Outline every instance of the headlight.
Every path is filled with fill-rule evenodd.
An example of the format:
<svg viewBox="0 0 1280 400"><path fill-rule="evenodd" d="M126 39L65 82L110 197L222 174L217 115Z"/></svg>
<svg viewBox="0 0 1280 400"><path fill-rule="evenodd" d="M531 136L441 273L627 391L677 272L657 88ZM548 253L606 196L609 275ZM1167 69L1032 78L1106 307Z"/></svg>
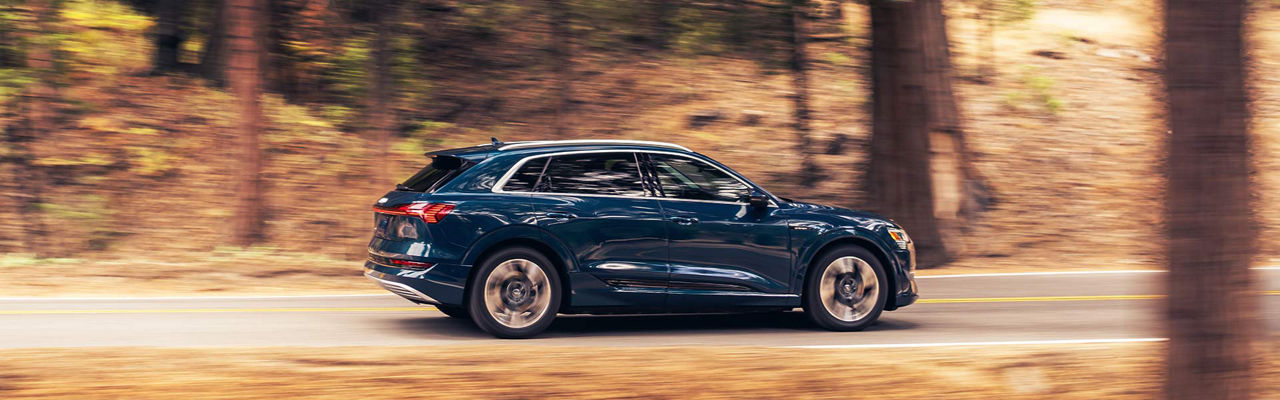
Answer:
<svg viewBox="0 0 1280 400"><path fill-rule="evenodd" d="M900 249L907 249L909 243L912 241L905 231L899 228L889 228L887 230L889 234L894 240Z"/></svg>

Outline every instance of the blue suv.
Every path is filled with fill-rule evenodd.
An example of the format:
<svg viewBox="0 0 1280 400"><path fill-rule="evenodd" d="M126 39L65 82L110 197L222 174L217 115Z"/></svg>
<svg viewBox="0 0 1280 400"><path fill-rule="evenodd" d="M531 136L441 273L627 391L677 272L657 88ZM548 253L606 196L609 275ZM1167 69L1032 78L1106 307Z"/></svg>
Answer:
<svg viewBox="0 0 1280 400"><path fill-rule="evenodd" d="M729 168L684 147L668 143L614 140L579 140L502 143L495 140L492 144L432 152L429 165L377 201L366 275L387 290L412 301L432 305L451 317L468 318L485 331L502 338L528 338L545 330L559 312L584 314L788 310L801 306L816 324L832 330L860 330L874 323L882 311L910 305L917 299L913 242L900 226L874 214L777 198Z"/></svg>

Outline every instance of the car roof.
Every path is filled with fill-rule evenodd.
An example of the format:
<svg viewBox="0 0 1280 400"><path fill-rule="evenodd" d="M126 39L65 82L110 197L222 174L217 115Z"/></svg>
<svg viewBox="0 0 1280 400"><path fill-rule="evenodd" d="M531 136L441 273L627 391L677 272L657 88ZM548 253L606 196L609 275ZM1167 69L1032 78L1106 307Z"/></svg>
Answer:
<svg viewBox="0 0 1280 400"><path fill-rule="evenodd" d="M639 150L669 150L693 153L689 148L679 145L665 142L630 140L544 140L486 144L469 147L441 150L428 152L427 156L440 155L447 155L476 160L491 157L497 153L531 155L569 150L594 150L598 149Z"/></svg>

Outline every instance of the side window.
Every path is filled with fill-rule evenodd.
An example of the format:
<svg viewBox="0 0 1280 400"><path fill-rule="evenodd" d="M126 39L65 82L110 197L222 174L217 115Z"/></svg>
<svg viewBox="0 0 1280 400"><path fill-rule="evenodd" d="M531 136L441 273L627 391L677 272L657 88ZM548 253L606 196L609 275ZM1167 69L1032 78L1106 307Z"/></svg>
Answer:
<svg viewBox="0 0 1280 400"><path fill-rule="evenodd" d="M650 159L658 180L659 193L662 197L701 200L738 202L751 193L751 188L727 173L707 163L689 158L662 154L650 154Z"/></svg>
<svg viewBox="0 0 1280 400"><path fill-rule="evenodd" d="M634 154L626 152L614 153L587 153L552 157L537 191L542 192L630 196L642 197L646 195L641 179Z"/></svg>
<svg viewBox="0 0 1280 400"><path fill-rule="evenodd" d="M509 179L501 189L504 191L515 192L531 192L539 184L539 180L548 162L549 157L542 157L529 160L522 165Z"/></svg>

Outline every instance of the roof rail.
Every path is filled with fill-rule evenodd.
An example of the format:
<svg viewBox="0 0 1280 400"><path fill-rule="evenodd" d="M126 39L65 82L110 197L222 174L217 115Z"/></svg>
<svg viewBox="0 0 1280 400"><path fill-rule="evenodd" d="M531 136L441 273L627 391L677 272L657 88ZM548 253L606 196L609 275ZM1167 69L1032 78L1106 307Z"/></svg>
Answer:
<svg viewBox="0 0 1280 400"><path fill-rule="evenodd" d="M551 140L537 141L515 142L503 144L498 150L509 150L527 148L572 145L635 145L661 147L672 148L687 151L693 151L688 148L680 145L664 142L633 140L610 140L586 139L584 140Z"/></svg>

